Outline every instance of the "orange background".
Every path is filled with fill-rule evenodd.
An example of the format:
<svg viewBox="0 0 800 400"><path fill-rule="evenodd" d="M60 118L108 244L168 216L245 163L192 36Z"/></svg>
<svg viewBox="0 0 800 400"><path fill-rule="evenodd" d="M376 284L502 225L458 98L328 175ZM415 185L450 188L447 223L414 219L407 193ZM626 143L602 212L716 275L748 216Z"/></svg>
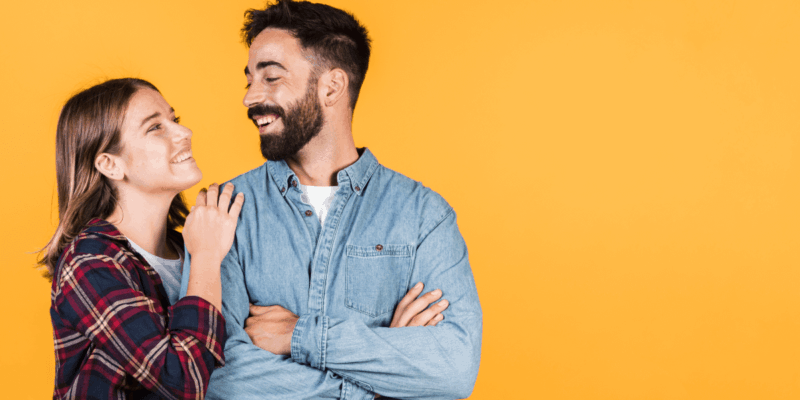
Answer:
<svg viewBox="0 0 800 400"><path fill-rule="evenodd" d="M374 53L355 117L355 143L370 147L382 163L440 192L455 208L467 244L485 315L482 361L473 399L520 398L559 399L800 399L800 137L800 2L790 1L343 1L329 3L354 13L371 31ZM201 185L227 180L262 163L256 134L241 104L247 53L238 36L244 9L263 6L263 1L147 1L15 2L0 11L0 107L3 143L0 150L3 275L0 281L0 380L4 399L43 399L51 395L54 370L48 284L34 269L35 251L46 243L57 223L53 135L60 107L72 93L108 77L137 76L154 82L194 133L194 154L205 175Z"/></svg>

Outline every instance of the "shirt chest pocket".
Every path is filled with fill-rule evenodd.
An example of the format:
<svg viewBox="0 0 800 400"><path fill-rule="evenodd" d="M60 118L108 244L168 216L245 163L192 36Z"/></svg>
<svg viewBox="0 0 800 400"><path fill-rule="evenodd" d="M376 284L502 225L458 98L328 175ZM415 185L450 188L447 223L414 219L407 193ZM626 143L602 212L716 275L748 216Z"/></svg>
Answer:
<svg viewBox="0 0 800 400"><path fill-rule="evenodd" d="M346 250L346 295L345 302L347 307L372 317L377 317L393 311L396 305L405 293L412 268L413 258L413 249L412 245L386 244L379 244L374 246L361 246L347 245Z"/></svg>

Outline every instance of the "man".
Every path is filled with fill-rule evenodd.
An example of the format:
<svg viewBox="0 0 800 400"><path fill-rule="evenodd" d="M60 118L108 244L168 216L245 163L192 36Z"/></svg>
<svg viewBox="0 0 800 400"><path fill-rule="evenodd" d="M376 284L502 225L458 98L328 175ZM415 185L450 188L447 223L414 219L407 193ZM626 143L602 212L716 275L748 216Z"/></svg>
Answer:
<svg viewBox="0 0 800 400"><path fill-rule="evenodd" d="M324 5L304 2L279 1L263 10L250 10L242 33L250 51L246 72L248 87L243 103L259 131L262 153L269 162L232 180L236 191L246 193L234 244L222 264L223 307L228 337L225 349L226 365L213 373L207 397L225 399L266 399L323 398L370 399L378 395L397 398L464 398L472 392L480 359L482 314L463 239L458 229L454 212L441 196L414 181L380 165L369 149L356 149L350 128L353 112L368 65L370 51L367 31L349 13ZM438 288L414 300L423 288ZM424 309L442 295L446 299Z"/></svg>

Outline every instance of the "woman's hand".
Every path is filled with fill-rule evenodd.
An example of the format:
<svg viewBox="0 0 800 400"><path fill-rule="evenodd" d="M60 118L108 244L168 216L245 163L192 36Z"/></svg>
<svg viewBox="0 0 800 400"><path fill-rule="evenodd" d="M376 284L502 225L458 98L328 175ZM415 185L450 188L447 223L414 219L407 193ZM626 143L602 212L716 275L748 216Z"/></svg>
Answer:
<svg viewBox="0 0 800 400"><path fill-rule="evenodd" d="M442 294L441 290L437 289L420 296L419 296L424 287L423 283L419 282L411 289L408 292L398 304L389 327L426 326L436 326L443 318L442 312L449 306L449 302L445 299L432 306L429 305L441 298Z"/></svg>
<svg viewBox="0 0 800 400"><path fill-rule="evenodd" d="M196 204L192 209L186 220L183 231L184 242L187 250L194 258L201 257L210 261L214 264L218 265L229 251L232 244L239 215L243 205L244 197L243 193L238 193L232 205L230 201L234 187L232 183L227 183L218 197L219 186L215 183L206 190L201 190L198 195Z"/></svg>

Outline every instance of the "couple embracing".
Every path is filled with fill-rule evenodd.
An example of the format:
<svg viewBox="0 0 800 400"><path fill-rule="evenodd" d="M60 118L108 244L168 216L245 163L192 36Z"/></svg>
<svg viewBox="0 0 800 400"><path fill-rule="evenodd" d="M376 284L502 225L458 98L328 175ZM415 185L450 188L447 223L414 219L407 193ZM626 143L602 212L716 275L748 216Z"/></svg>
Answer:
<svg viewBox="0 0 800 400"><path fill-rule="evenodd" d="M214 184L199 193L195 206L188 210L180 193L198 183L202 175L191 155L191 134L155 86L141 79L113 79L74 95L63 107L57 127L56 150L59 209L59 225L41 259L52 279L51 317L54 329L56 372L54 399L156 398L279 399L463 398L472 393L480 358L482 314L464 240L458 230L455 213L442 197L409 178L383 167L367 148L356 149L351 130L352 116L369 61L370 44L366 29L351 15L334 7L306 2L279 1L263 10L248 10L242 33L249 50L244 105L260 136L265 163L221 186Z"/></svg>

